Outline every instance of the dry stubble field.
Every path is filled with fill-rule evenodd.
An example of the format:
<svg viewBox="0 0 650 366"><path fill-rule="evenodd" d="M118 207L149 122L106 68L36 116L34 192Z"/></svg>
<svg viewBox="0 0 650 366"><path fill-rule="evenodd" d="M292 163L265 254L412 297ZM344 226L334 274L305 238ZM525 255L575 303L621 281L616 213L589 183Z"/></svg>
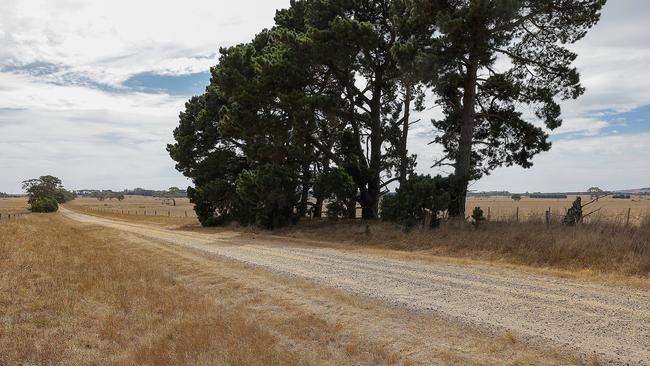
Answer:
<svg viewBox="0 0 650 366"><path fill-rule="evenodd" d="M27 198L0 198L0 221L6 221L9 215L20 215L29 213L28 209Z"/></svg>
<svg viewBox="0 0 650 366"><path fill-rule="evenodd" d="M95 198L91 198L83 197L66 204L69 208L86 213L97 214L133 221L174 225L188 225L199 224L192 205L187 198L176 199L176 206L164 204L162 199L154 197L132 196L126 196L123 201L113 200L100 201Z"/></svg>
<svg viewBox="0 0 650 366"><path fill-rule="evenodd" d="M517 202L508 197L472 197L468 199L467 211L471 212L475 207L481 207L487 216L489 207L492 220L499 221L511 221L515 219L518 207L521 221L544 221L545 211L551 210L553 220L560 221L577 197L572 195L567 199L546 199L524 198ZM630 199L614 199L610 197L604 198L588 206L585 210L585 214L598 210L600 210L588 218L586 222L608 222L622 224L626 223L628 210L630 210L630 223L636 225L642 222L646 216L650 215L650 196L634 196ZM588 196L581 196L584 205L593 200Z"/></svg>

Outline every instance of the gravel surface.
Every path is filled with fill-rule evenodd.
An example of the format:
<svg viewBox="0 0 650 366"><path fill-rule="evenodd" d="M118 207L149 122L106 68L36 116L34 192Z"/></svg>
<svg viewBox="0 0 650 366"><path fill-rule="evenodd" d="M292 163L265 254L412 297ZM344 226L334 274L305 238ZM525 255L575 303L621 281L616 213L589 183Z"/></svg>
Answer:
<svg viewBox="0 0 650 366"><path fill-rule="evenodd" d="M324 285L338 288L414 311L432 312L440 316L497 334L508 331L517 337L532 344L554 344L586 358L596 353L599 359L610 364L635 365L650 365L650 292L641 289L619 288L477 265L428 264L326 248L291 245L283 245L258 239L223 238L216 235L177 231L144 225L121 222L76 213L62 209L64 215L77 221L105 226L253 265L277 272L312 280Z"/></svg>

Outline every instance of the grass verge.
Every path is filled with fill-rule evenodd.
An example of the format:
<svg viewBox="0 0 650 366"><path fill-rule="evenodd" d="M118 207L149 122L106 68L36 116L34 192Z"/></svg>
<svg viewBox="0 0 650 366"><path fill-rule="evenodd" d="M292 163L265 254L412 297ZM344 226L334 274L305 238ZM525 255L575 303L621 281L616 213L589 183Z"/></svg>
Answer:
<svg viewBox="0 0 650 366"><path fill-rule="evenodd" d="M255 310L263 301L249 290L218 276L211 276L210 284L219 288L210 295L186 280L190 273L177 273L175 263L156 252L124 240L108 229L72 224L58 215L33 215L26 218L0 226L0 365L25 364L77 365L82 364L147 365L251 365L382 364L408 364L408 360L379 346L348 336L341 336L339 327L322 320L316 315L295 310L290 315L260 317ZM276 313L282 313L284 307L280 306Z"/></svg>
<svg viewBox="0 0 650 366"><path fill-rule="evenodd" d="M448 223L435 230L414 230L407 232L392 224L376 222L368 223L359 221L351 222L306 221L297 226L278 230L273 234L302 239L313 239L398 250L426 253L438 256L473 259L576 271L592 271L597 273L614 274L644 278L650 277L650 220L646 219L640 226L626 226L603 222L599 222L573 227L556 224L548 225L536 222L512 223L485 223L478 228L466 224Z"/></svg>

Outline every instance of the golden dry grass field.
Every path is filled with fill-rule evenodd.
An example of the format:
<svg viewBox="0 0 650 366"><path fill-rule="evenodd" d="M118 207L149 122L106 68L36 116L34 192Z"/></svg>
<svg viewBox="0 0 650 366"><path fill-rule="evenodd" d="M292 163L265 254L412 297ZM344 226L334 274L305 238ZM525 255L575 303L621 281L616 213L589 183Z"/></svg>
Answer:
<svg viewBox="0 0 650 366"><path fill-rule="evenodd" d="M391 307L306 281L274 274L223 259L206 256L128 233L89 224L75 223L58 214L28 216L0 226L0 365L348 365L402 365L426 363L457 365L511 364L562 365L583 363L551 349L535 349L521 342L513 334L486 335L461 325Z"/></svg>
<svg viewBox="0 0 650 366"><path fill-rule="evenodd" d="M174 225L188 225L199 224L192 205L187 198L175 199L176 206L165 204L163 199L154 197L134 196L125 196L124 201L112 200L99 201L98 199L86 197L80 198L66 204L68 208L86 213L100 215L117 219L141 222Z"/></svg>
<svg viewBox="0 0 650 366"><path fill-rule="evenodd" d="M517 208L519 208L519 217L521 221L534 220L544 220L546 210L551 210L553 220L560 221L565 214L566 210L575 202L576 196L571 196L566 199L540 199L523 197L521 201L517 202L508 197L469 197L466 211L471 213L475 207L481 207L487 217L489 211L491 220L498 221L510 221L516 219ZM650 212L650 196L634 196L630 199L614 199L610 197L604 198L585 208L585 214L598 210L598 212L589 217L586 221L604 221L618 223L626 223L628 211L630 209L630 224L639 224ZM582 196L583 205L591 201L590 196Z"/></svg>
<svg viewBox="0 0 650 366"><path fill-rule="evenodd" d="M20 197L18 198L0 198L0 223L5 222L13 218L24 215L29 213L28 209L27 198Z"/></svg>
<svg viewBox="0 0 650 366"><path fill-rule="evenodd" d="M15 198L0 198L0 212L26 212L28 208L27 199L26 197L17 197Z"/></svg>

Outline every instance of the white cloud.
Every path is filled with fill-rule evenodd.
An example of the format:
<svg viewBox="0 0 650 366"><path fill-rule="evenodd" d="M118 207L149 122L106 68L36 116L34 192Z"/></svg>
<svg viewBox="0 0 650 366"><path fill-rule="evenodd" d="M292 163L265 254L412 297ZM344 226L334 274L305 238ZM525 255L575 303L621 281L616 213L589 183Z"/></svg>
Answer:
<svg viewBox="0 0 650 366"><path fill-rule="evenodd" d="M287 0L265 1L243 0L234 5L230 1L196 0L179 2L151 0L76 1L72 0L3 0L0 16L0 65L19 65L42 62L68 66L66 72L84 75L94 81L111 85L118 85L130 76L143 72L154 72L164 74L175 74L205 71L216 62L216 53L219 47L246 41L261 29L272 25L275 9L289 5Z"/></svg>
<svg viewBox="0 0 650 366"><path fill-rule="evenodd" d="M137 74L183 75L207 70L217 62L218 48L246 41L263 28L272 26L275 9L288 6L289 0L242 0L235 3L223 0L191 0L180 2L152 0L0 0L0 149L0 170L12 173L0 175L0 191L19 191L19 180L48 172L60 175L72 187L124 188L138 185L155 188L185 184L185 179L176 172L165 150L185 99L162 94L134 93L121 86L124 81ZM515 168L501 169L473 186L480 189L543 190L581 189L594 184L612 188L648 185L650 174L642 158L650 152L648 134L625 135L624 121L611 121L610 111L626 111L650 104L650 80L647 69L650 62L650 39L647 34L649 4L643 0L609 1L599 25L582 41L573 47L580 54L577 61L587 93L578 100L563 103L565 124L553 136L559 138L551 152L540 155L532 171ZM427 145L432 140L429 120L440 112L433 110L421 114L422 122L414 127L410 143L411 152L419 154L419 170L428 173L430 164L442 156L440 147ZM622 133L609 136L602 134L615 126ZM18 75L16 68L36 64ZM2 70L12 67L14 74ZM100 89L97 84L112 87Z"/></svg>
<svg viewBox="0 0 650 366"><path fill-rule="evenodd" d="M555 142L552 150L539 156L535 162L535 166L531 169L514 168L502 169L478 182L473 188L479 190L511 190L516 192L555 191L578 191L585 190L594 185L606 189L638 188L647 186L650 181L650 164L646 161L650 153L650 132L636 135L618 135L584 138L577 140L563 140Z"/></svg>

